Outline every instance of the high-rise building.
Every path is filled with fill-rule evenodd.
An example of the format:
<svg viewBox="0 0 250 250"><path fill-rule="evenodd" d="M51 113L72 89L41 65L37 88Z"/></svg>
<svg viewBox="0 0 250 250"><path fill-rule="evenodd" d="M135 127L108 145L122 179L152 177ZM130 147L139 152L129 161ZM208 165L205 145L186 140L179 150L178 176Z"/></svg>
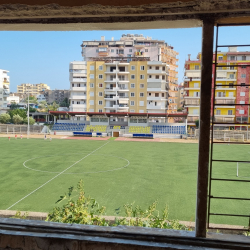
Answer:
<svg viewBox="0 0 250 250"><path fill-rule="evenodd" d="M35 96L39 94L40 92L41 91L46 90L50 90L50 87L46 84L42 83L36 84L24 83L22 84L17 86L17 93L22 94L26 94L28 93L32 95L36 95Z"/></svg>
<svg viewBox="0 0 250 250"><path fill-rule="evenodd" d="M165 41L155 40L149 37L143 37L143 35L122 35L121 39L116 41L112 38L109 42L103 36L100 41L83 41L82 45L82 51L83 61L79 62L74 61L70 63L70 111L115 112L156 113L173 113L177 111L177 104L173 105L168 105L168 96L172 90L169 90L170 79L172 84L177 87L176 69L177 57L178 53L174 51L172 47L166 44ZM176 97L175 96L172 100L174 104ZM173 92L178 90L175 88ZM169 76L171 71L171 77Z"/></svg>
<svg viewBox="0 0 250 250"><path fill-rule="evenodd" d="M0 113L1 111L2 110L7 109L7 103L8 105L7 97L8 97L10 93L10 89L9 88L10 82L8 74L9 71L0 69Z"/></svg>
<svg viewBox="0 0 250 250"><path fill-rule="evenodd" d="M214 97L212 93L212 102L215 97L215 109L214 112L215 122L230 123L247 123L249 120L249 105L233 105L236 104L249 104L249 86L244 85L249 85L250 79L250 67L245 65L250 65L250 52L243 51L239 52L235 47L231 48L226 52L217 52L217 60L218 66L216 72L216 86L214 84L215 66L213 69L213 78L212 87L216 88ZM201 53L199 53L196 60L191 60L189 54L189 58L185 63L185 89L186 93L185 100L185 106L188 111L188 121L190 125L194 125L195 120L199 120L200 91ZM215 61L215 54L214 59Z"/></svg>

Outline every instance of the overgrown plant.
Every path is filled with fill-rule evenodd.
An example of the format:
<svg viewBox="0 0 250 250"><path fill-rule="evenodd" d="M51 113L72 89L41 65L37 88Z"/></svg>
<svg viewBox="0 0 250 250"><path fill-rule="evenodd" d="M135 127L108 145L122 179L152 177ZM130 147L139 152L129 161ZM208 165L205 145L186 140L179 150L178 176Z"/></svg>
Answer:
<svg viewBox="0 0 250 250"><path fill-rule="evenodd" d="M28 215L28 212L24 212L22 216L22 214L21 211L17 211L13 217L10 218L21 219L26 219Z"/></svg>
<svg viewBox="0 0 250 250"><path fill-rule="evenodd" d="M122 217L116 218L114 223L109 222L103 218L106 208L103 206L100 207L96 200L90 197L86 197L84 191L83 185L83 181L81 179L76 188L70 187L67 194L60 196L60 199L55 203L59 203L65 200L67 202L61 207L55 207L52 212L48 214L46 221L83 224L105 226L115 226L122 225L144 227L161 228L165 229L186 230L190 230L189 228L181 224L180 224L178 220L169 220L169 210L167 204L161 213L157 209L158 201L153 202L145 211L139 206L135 206L134 203L130 204L126 204L123 206L125 210L126 217ZM74 197L78 197L76 201L73 200ZM77 196L73 196L74 193L77 193Z"/></svg>

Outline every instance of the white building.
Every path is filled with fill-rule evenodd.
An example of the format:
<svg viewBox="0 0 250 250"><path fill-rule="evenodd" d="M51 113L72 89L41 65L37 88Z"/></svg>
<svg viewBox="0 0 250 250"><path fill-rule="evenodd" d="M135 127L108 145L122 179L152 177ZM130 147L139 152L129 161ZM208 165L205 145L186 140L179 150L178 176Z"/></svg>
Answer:
<svg viewBox="0 0 250 250"><path fill-rule="evenodd" d="M36 97L38 102L46 101L46 97L42 94L38 94Z"/></svg>
<svg viewBox="0 0 250 250"><path fill-rule="evenodd" d="M7 103L8 105L7 97L9 96L10 92L9 85L10 81L9 80L9 76L6 74L10 71L0 69L0 112L2 109L2 112L7 109Z"/></svg>
<svg viewBox="0 0 250 250"><path fill-rule="evenodd" d="M15 96L14 94L9 94L11 95L7 97L7 100L8 104L13 104L14 103L18 104L20 101L20 100L19 96Z"/></svg>

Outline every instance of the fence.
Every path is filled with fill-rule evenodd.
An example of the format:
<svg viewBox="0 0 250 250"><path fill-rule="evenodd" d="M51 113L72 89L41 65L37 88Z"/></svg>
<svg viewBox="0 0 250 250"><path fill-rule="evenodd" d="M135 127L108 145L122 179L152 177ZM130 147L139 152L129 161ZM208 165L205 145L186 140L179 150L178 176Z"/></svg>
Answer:
<svg viewBox="0 0 250 250"><path fill-rule="evenodd" d="M2 124L4 125L0 125L0 133L9 134L27 134L27 125L6 125ZM30 125L30 134L34 134L41 133L44 126L36 125Z"/></svg>

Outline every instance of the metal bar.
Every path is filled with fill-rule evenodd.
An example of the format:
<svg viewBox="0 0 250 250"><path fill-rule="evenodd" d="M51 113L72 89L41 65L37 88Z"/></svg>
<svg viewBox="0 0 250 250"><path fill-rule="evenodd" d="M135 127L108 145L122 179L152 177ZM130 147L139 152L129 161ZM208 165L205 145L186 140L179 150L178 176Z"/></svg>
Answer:
<svg viewBox="0 0 250 250"><path fill-rule="evenodd" d="M216 69L218 67L239 67L244 66L249 67L250 65L250 64L244 64L230 65L226 65L217 63L216 67L215 65ZM229 62L233 63L235 62L231 61ZM235 63L237 62L236 60Z"/></svg>
<svg viewBox="0 0 250 250"><path fill-rule="evenodd" d="M196 237L206 237L207 209L208 180L209 158L210 131L210 119L211 101L212 79L213 50L214 25L214 21L211 17L207 17L207 18L203 20L202 39L202 47L201 70L201 77L200 100L200 122L199 145L198 167L197 186L196 211L195 229L195 233Z"/></svg>
<svg viewBox="0 0 250 250"><path fill-rule="evenodd" d="M238 163L236 162L246 163L250 163L250 161L240 161L236 160L238 161L234 160L218 160L212 159L212 161L223 162L234 162Z"/></svg>
<svg viewBox="0 0 250 250"><path fill-rule="evenodd" d="M235 84L230 84L232 85L228 84L224 84L226 85L215 85L215 87L226 86L236 86L243 87L250 86L250 84L243 85Z"/></svg>
<svg viewBox="0 0 250 250"><path fill-rule="evenodd" d="M219 45L216 47L245 47L249 46L250 48L250 44L248 45Z"/></svg>
<svg viewBox="0 0 250 250"><path fill-rule="evenodd" d="M243 217L250 217L250 215L243 215L229 214L224 214L214 213L210 213L210 215L215 215L226 216L230 216Z"/></svg>
<svg viewBox="0 0 250 250"><path fill-rule="evenodd" d="M219 24L218 22L217 26L219 27L228 26L250 26L250 23L227 23Z"/></svg>
<svg viewBox="0 0 250 250"><path fill-rule="evenodd" d="M215 104L215 106L250 106L250 104Z"/></svg>
<svg viewBox="0 0 250 250"><path fill-rule="evenodd" d="M249 231L249 228L243 229L244 228L240 229L236 229L228 228L212 227L208 226L208 229L224 230L231 230L244 231Z"/></svg>
<svg viewBox="0 0 250 250"><path fill-rule="evenodd" d="M250 182L250 180L244 180L230 179L226 179L214 178L210 179L212 180L225 181L241 182Z"/></svg>
<svg viewBox="0 0 250 250"><path fill-rule="evenodd" d="M218 122L213 122L213 124L219 124L224 125L222 124L229 125L250 125L250 123L232 123Z"/></svg>
<svg viewBox="0 0 250 250"><path fill-rule="evenodd" d="M212 143L221 144L240 144L245 145L246 144L250 144L249 142L243 142L245 143L239 142L219 142L215 141Z"/></svg>
<svg viewBox="0 0 250 250"><path fill-rule="evenodd" d="M250 198L242 198L228 197L222 197L210 196L210 198L215 199L222 199L237 200L243 200L250 201Z"/></svg>
<svg viewBox="0 0 250 250"><path fill-rule="evenodd" d="M208 224L209 226L210 216L209 216L211 205L210 197L211 193L211 187L212 169L212 162L210 159L209 174L209 183L208 206L207 216ZM214 118L214 114L215 96L215 88L213 88L213 100L212 117L212 129L211 143L210 156L211 160L213 156L213 140L214 128L213 124ZM217 25L216 34L216 43L215 58L215 62L214 66L216 67L217 63L217 54L218 36L219 28ZM214 76L214 87L216 84L216 71L215 69Z"/></svg>

